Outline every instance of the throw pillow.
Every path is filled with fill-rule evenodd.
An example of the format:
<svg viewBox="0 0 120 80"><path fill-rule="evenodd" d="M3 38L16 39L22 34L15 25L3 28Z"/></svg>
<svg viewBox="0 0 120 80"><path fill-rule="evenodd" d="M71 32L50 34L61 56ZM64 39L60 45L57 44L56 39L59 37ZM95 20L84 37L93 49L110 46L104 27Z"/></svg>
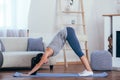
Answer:
<svg viewBox="0 0 120 80"><path fill-rule="evenodd" d="M5 51L5 48L1 40L0 41L0 51L3 51L1 52Z"/></svg>
<svg viewBox="0 0 120 80"><path fill-rule="evenodd" d="M44 48L43 41L42 37L38 38L29 38L28 40L27 51L44 51Z"/></svg>

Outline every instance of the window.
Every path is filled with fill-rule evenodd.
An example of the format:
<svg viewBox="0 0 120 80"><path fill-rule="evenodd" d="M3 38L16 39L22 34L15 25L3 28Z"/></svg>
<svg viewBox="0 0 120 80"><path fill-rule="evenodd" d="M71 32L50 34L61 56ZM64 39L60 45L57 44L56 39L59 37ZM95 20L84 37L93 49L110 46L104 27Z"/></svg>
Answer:
<svg viewBox="0 0 120 80"><path fill-rule="evenodd" d="M4 33L9 34L7 33L6 33L9 29L9 32L13 30L16 32L15 30L19 31L20 30L28 30L28 22L27 24L28 20L28 16L30 0L0 0L0 36L5 36L3 35ZM14 33L13 31L12 33Z"/></svg>

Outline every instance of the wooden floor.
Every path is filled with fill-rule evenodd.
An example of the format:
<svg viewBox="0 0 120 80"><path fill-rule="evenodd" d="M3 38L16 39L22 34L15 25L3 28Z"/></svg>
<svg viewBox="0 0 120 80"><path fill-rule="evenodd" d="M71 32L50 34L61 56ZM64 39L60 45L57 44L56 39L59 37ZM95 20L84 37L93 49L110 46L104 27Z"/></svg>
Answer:
<svg viewBox="0 0 120 80"><path fill-rule="evenodd" d="M70 78L72 77L62 78L52 78L49 77L45 78L47 77L42 78L44 77L40 78L18 78L11 76L16 72L21 72L26 73L31 70L27 69L6 69L4 70L0 70L0 80L120 80L120 71L106 71L109 75L107 77L103 78L76 78L74 77ZM76 64L72 65L74 64L70 65L69 66L67 69L63 68L65 67L61 65L57 66L54 66L54 71L51 73L78 73L84 70L82 65L78 64ZM44 73L49 73L50 72L48 67L47 66L43 67L43 68L39 70L39 72ZM102 71L93 71L97 73L98 72L104 72Z"/></svg>

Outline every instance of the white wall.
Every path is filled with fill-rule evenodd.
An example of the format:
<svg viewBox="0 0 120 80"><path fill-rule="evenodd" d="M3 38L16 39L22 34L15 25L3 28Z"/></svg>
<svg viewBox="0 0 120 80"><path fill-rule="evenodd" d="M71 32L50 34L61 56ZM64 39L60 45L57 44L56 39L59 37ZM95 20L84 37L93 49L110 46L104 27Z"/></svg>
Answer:
<svg viewBox="0 0 120 80"><path fill-rule="evenodd" d="M104 25L104 20L102 15L105 14L116 13L116 1L114 0L85 0L84 2L85 8L85 12L86 22L88 37L89 41L88 39L89 43L88 42L89 46L89 50L90 52L94 50L99 50L97 49L102 50L104 49L103 45L104 47L104 38L103 40L104 36L103 37L104 33L103 31Z"/></svg>
<svg viewBox="0 0 120 80"><path fill-rule="evenodd" d="M87 28L88 40L89 53L90 53L95 50L100 50L104 49L104 44L103 40L104 41L103 37L104 31L103 33L104 29L103 31L104 23L103 16L102 16L103 14L114 13L116 12L116 4L115 0L82 0L84 1L85 15L86 24ZM53 31L55 19L56 0L31 0L31 4L30 8L29 17L28 23L30 31L30 36L41 36L45 35L45 38L43 38L47 41L50 41L52 37L50 36L54 36L50 34L54 34ZM77 56L75 59L74 57L74 59L78 60ZM73 56L72 54L71 57ZM72 58L68 58L71 59L72 59ZM48 33L48 37L47 35ZM50 40L49 39L50 37Z"/></svg>
<svg viewBox="0 0 120 80"><path fill-rule="evenodd" d="M29 15L29 21L28 19L29 25L28 23L30 31L30 35L36 35L40 33L51 33L52 30L54 26L53 27L54 23L54 21L55 15L54 17L55 13L55 0L31 0L30 10Z"/></svg>

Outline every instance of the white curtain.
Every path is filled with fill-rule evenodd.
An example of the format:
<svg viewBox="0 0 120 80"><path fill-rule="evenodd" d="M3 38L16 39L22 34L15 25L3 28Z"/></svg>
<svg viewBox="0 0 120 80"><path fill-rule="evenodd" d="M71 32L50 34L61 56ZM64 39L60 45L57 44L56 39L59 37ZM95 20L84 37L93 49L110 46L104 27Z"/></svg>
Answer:
<svg viewBox="0 0 120 80"><path fill-rule="evenodd" d="M25 37L27 36L28 28L28 17L30 4L30 0L0 0L0 37Z"/></svg>

